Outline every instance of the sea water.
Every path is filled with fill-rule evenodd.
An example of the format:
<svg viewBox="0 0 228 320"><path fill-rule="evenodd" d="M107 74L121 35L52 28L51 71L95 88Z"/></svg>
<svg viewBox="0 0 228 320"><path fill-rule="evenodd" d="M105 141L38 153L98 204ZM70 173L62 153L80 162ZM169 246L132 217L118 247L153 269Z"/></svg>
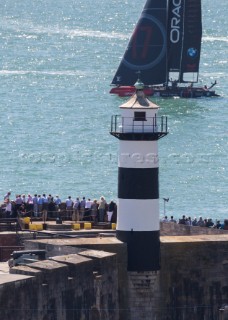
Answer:
<svg viewBox="0 0 228 320"><path fill-rule="evenodd" d="M0 0L0 131L1 135L0 154L0 201L7 191L11 190L13 199L17 193L45 193L54 195L58 194L64 201L67 196L98 198L102 195L108 200L117 199L117 179L118 165L117 160L118 140L109 134L111 116L119 113L119 106L126 100L109 94L110 84L144 5L144 1L130 0L48 0L30 1ZM202 0L203 14L203 31L202 52L200 66L200 84L209 86L215 79L219 83L214 89L222 96L217 98L183 99L151 99L160 106L159 115L167 115L169 135L159 141L160 199L160 215L173 215L177 218L184 215L209 217L215 219L228 218L228 80L227 69L228 43L227 0L216 1ZM169 202L164 202L163 198L169 198Z"/></svg>

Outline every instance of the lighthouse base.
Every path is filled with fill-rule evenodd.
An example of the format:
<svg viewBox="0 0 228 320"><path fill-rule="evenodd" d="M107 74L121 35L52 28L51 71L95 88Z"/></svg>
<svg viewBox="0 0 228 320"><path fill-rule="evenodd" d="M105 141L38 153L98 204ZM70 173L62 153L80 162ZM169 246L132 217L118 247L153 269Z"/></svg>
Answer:
<svg viewBox="0 0 228 320"><path fill-rule="evenodd" d="M117 239L123 242L127 243L128 261L128 271L155 271L160 270L160 231L123 231L117 230L116 235L117 235Z"/></svg>

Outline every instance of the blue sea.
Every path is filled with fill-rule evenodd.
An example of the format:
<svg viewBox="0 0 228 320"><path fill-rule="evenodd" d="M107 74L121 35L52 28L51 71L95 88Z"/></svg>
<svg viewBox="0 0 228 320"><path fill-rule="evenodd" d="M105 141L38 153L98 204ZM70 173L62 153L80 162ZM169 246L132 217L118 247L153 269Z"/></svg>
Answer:
<svg viewBox="0 0 228 320"><path fill-rule="evenodd" d="M0 153L0 201L7 191L11 190L13 199L17 193L45 193L54 195L58 194L63 200L69 195L82 197L99 198L102 194L108 200L117 199L117 162L118 140L109 134L111 116L119 113L119 106L126 100L109 94L110 84L144 5L144 1L132 0L25 0L21 1L9 0L0 0L0 132L1 136ZM213 81L217 80L216 92L222 96L216 98L184 99L152 99L160 106L159 115L167 115L169 134L159 141L160 199L160 215L173 215L177 218L184 215L209 217L215 219L228 218L228 49L228 11L227 0L216 1L202 0L203 12L203 36L200 69L200 84L209 86ZM163 198L169 198L169 202L164 204Z"/></svg>

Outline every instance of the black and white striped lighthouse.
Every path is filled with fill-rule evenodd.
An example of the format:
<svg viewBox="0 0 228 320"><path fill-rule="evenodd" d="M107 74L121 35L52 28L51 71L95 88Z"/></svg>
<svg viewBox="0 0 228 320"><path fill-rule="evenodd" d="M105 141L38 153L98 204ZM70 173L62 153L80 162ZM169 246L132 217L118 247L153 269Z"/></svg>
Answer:
<svg viewBox="0 0 228 320"><path fill-rule="evenodd" d="M155 271L160 269L160 234L159 211L159 180L158 145L156 141L167 134L167 117L157 117L159 107L146 98L143 92L143 84L139 82L135 83L136 93L125 103L120 106L121 111L121 115L112 116L111 130L111 134L119 139L118 176L118 199L117 226L116 230L117 238L123 242L127 243L128 253L128 271Z"/></svg>

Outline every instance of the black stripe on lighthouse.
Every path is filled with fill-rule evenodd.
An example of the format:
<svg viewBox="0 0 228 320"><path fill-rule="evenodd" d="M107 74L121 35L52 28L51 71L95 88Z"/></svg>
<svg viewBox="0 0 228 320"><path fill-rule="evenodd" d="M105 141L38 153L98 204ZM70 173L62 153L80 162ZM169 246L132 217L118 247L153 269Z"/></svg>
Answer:
<svg viewBox="0 0 228 320"><path fill-rule="evenodd" d="M159 184L158 180L159 170L158 168L124 168L118 167L118 198L127 199L159 199Z"/></svg>
<svg viewBox="0 0 228 320"><path fill-rule="evenodd" d="M117 230L116 234L118 239L123 242L127 243L128 253L128 271L156 271L160 270L160 230L154 231L123 231Z"/></svg>

